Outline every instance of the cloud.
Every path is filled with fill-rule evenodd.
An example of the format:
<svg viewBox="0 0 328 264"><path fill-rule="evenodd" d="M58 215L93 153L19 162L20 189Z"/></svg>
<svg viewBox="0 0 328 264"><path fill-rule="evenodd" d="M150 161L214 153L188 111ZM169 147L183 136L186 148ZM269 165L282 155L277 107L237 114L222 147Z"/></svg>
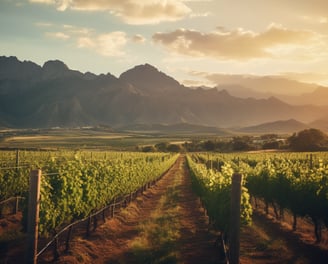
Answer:
<svg viewBox="0 0 328 264"><path fill-rule="evenodd" d="M307 44L315 38L315 33L304 30L291 30L275 24L271 24L264 32L257 33L252 31L247 31L241 28L229 31L219 26L214 32L207 33L203 33L195 30L179 29L175 31L167 33L157 33L153 35L153 41L162 45L169 50L179 54L201 57L209 57L221 60L248 60L256 58L268 58L276 56L274 48L280 47L301 46Z"/></svg>
<svg viewBox="0 0 328 264"><path fill-rule="evenodd" d="M328 17L318 16L313 16L303 15L305 16L301 16L301 19L306 22L312 24L317 25L317 24L321 25L325 25L328 24Z"/></svg>
<svg viewBox="0 0 328 264"><path fill-rule="evenodd" d="M210 12L206 12L204 13L194 13L190 14L190 17L194 18L195 17L207 17L213 14Z"/></svg>
<svg viewBox="0 0 328 264"><path fill-rule="evenodd" d="M327 84L328 82L328 72L324 73L316 72L283 72L279 74L286 78L299 81L301 82L312 83L323 83Z"/></svg>
<svg viewBox="0 0 328 264"><path fill-rule="evenodd" d="M78 38L77 43L78 47L81 48L87 48L95 51L100 54L104 56L113 57L120 57L124 55L125 53L123 49L127 42L127 37L125 33L124 32L116 31L118 32L113 32L99 35L94 38L92 37L86 36Z"/></svg>
<svg viewBox="0 0 328 264"><path fill-rule="evenodd" d="M56 5L57 10L63 11L67 9L74 0L29 0L29 2L34 3L41 4Z"/></svg>
<svg viewBox="0 0 328 264"><path fill-rule="evenodd" d="M66 40L70 38L70 36L62 32L46 32L46 36L57 39Z"/></svg>
<svg viewBox="0 0 328 264"><path fill-rule="evenodd" d="M176 21L188 16L191 12L191 9L181 0L144 0L140 1L130 0L29 0L30 2L35 3L51 4L56 5L57 10L64 11L68 9L87 11L108 11L112 14L120 18L125 22L129 24L156 24L165 21Z"/></svg>
<svg viewBox="0 0 328 264"><path fill-rule="evenodd" d="M48 4L53 4L56 2L53 0L29 0L29 2L33 3Z"/></svg>
<svg viewBox="0 0 328 264"><path fill-rule="evenodd" d="M317 17L319 16L323 17L327 17L328 3L328 1L324 0L314 0L310 1L306 0L288 0L290 1L281 0L275 1L277 0L273 1L272 0L272 4L278 6L276 7L286 9L293 13L296 13L301 14L307 16L313 16Z"/></svg>
<svg viewBox="0 0 328 264"><path fill-rule="evenodd" d="M89 35L93 33L94 31L94 30L89 28L83 27L78 27L73 25L65 24L64 23L63 27L66 32L70 34L81 36L82 35Z"/></svg>
<svg viewBox="0 0 328 264"><path fill-rule="evenodd" d="M142 35L138 34L135 35L131 37L133 38L131 38L133 42L138 43L144 43L146 40Z"/></svg>
<svg viewBox="0 0 328 264"><path fill-rule="evenodd" d="M51 27L54 25L51 23L42 22L39 22L35 23L36 26L41 27Z"/></svg>
<svg viewBox="0 0 328 264"><path fill-rule="evenodd" d="M210 88L214 88L217 86L212 84L214 83L202 80L195 80L187 79L189 80L184 80L183 79L182 84L189 87L205 87L203 86Z"/></svg>
<svg viewBox="0 0 328 264"><path fill-rule="evenodd" d="M98 34L94 29L83 27L79 27L72 25L65 24L63 25L49 25L46 29L48 30L53 28L54 32L50 32L48 31L44 33L46 37L64 41L69 40L71 44L81 49L88 49L99 54L103 56L112 57L121 57L125 55L124 49L129 39L125 32L119 31L110 32ZM137 35L136 34L141 42L142 35ZM38 22L36 25L39 26Z"/></svg>

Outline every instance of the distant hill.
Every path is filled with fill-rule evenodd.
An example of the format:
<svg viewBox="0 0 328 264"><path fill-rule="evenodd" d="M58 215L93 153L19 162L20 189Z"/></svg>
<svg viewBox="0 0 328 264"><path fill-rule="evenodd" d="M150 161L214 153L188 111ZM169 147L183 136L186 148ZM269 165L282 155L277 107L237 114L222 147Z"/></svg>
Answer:
<svg viewBox="0 0 328 264"><path fill-rule="evenodd" d="M221 75L219 74L212 77L213 81L217 83L218 90L225 90L234 97L247 98L263 99L271 97L275 97L291 105L320 105L318 106L328 105L328 87L326 87L315 84L304 83L281 77L273 77L267 76L263 77L231 75L232 76Z"/></svg>
<svg viewBox="0 0 328 264"><path fill-rule="evenodd" d="M189 123L202 126L226 128L252 126L267 122L294 119L304 123L309 123L324 118L324 113L328 112L328 106L299 105L295 106L286 103L274 97L262 99L248 98L240 98L232 95L226 90L196 88L198 89L191 89L181 84L169 76L149 64L140 65L128 70L117 77L109 73L97 75L89 72L83 73L69 69L64 62L54 60L46 62L43 66L27 61L20 61L15 57L0 57L0 124L10 127L17 128L77 127L84 126L108 125L114 128L134 124L159 124L172 125Z"/></svg>
<svg viewBox="0 0 328 264"><path fill-rule="evenodd" d="M328 105L328 88L326 87L318 86L313 92L307 93L297 96L288 96L286 95L282 96L278 96L278 98L290 104L297 105L304 105L308 104L317 105L321 105L323 106Z"/></svg>
<svg viewBox="0 0 328 264"><path fill-rule="evenodd" d="M265 97L271 96L282 95L301 95L301 94L313 92L318 86L317 84L313 84L301 82L287 78L283 76L263 76L241 75L214 74L213 74L206 76L210 81L214 83L221 89L225 87L232 87L228 90L232 95L236 96L241 93L245 90L249 90L249 92L253 93L252 97L258 98L262 98L263 94L266 94Z"/></svg>
<svg viewBox="0 0 328 264"><path fill-rule="evenodd" d="M319 129L323 131L328 132L328 115L320 119L314 121L309 124L311 127Z"/></svg>
<svg viewBox="0 0 328 264"><path fill-rule="evenodd" d="M241 132L258 133L262 134L263 133L293 133L309 128L309 126L305 124L293 119L288 119L290 120L284 120L266 123L255 126L245 127L238 130Z"/></svg>
<svg viewBox="0 0 328 264"><path fill-rule="evenodd" d="M171 133L192 133L213 134L225 136L231 134L229 131L215 127L204 126L184 123L181 123L177 124L168 125L158 124L134 124L121 127L120 130L129 131L136 131L155 132L162 133L160 132Z"/></svg>

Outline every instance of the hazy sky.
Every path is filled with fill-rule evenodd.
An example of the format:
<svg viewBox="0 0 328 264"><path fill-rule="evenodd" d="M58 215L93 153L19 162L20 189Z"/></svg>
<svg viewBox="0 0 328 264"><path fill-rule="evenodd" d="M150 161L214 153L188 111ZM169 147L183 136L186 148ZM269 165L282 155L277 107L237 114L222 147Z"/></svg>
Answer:
<svg viewBox="0 0 328 264"><path fill-rule="evenodd" d="M90 71L98 74L109 72L118 76L124 71L138 64L149 63L185 84L196 84L200 81L205 83L211 74L248 75L281 75L308 82L315 82L328 85L328 0L168 0L0 0L0 55L15 55L21 60L30 60L42 65L46 60L59 59L65 62L69 67L83 72Z"/></svg>

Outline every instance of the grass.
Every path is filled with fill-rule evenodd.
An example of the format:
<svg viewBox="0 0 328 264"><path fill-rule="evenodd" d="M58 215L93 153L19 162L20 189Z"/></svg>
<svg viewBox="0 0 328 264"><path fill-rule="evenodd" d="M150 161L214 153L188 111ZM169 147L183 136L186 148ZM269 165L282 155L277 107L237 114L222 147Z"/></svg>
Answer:
<svg viewBox="0 0 328 264"><path fill-rule="evenodd" d="M180 236L180 231L181 225L179 221L179 215L180 207L178 206L179 196L179 191L176 187L181 179L181 175L176 175L172 185L168 187L165 193L161 198L157 206L147 221L140 223L139 228L139 236L131 244L131 245L136 263L152 263L156 264L165 263L167 264L172 263L177 263L178 256L177 247L178 249L177 241Z"/></svg>

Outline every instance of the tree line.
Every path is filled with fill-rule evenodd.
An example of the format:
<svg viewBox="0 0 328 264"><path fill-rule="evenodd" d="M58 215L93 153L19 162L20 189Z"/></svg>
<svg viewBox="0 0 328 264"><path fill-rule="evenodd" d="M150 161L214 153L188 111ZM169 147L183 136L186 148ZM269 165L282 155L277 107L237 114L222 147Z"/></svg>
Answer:
<svg viewBox="0 0 328 264"><path fill-rule="evenodd" d="M311 129L306 129L288 136L283 137L277 134L266 134L259 136L245 135L228 138L204 139L194 139L181 144L177 144L162 142L155 145L142 147L138 150L145 152L152 152L156 151L163 152L197 152L202 151L227 152L261 150L274 149L296 151L324 151L328 150L328 135L318 129L310 128Z"/></svg>

